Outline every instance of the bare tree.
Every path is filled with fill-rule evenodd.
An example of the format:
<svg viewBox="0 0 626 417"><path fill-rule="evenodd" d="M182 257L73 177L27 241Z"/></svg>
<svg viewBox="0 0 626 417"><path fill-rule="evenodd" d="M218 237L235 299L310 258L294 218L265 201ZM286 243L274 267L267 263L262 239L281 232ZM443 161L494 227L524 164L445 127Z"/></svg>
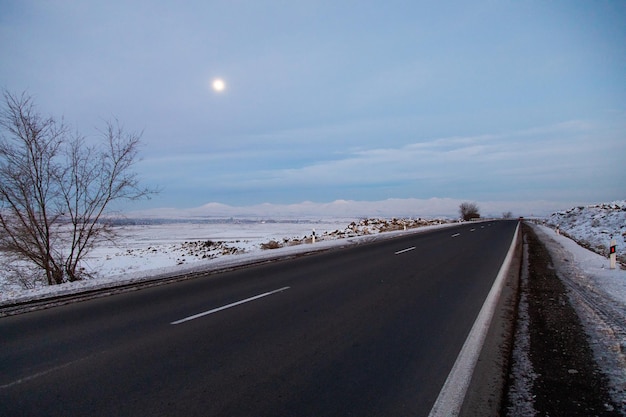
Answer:
<svg viewBox="0 0 626 417"><path fill-rule="evenodd" d="M463 202L459 207L459 212L462 219L466 221L471 220L475 218L480 218L479 209L476 203L467 202Z"/></svg>
<svg viewBox="0 0 626 417"><path fill-rule="evenodd" d="M67 126L51 117L45 118L38 113L30 96L25 94L17 95L4 92L4 107L0 112L0 127L2 134L0 141L0 247L44 270L49 285L81 279L80 263L96 243L112 236L110 228L103 220L103 214L112 201L126 199L132 200L147 197L155 191L140 187L138 177L133 170L137 157L141 134L126 133L117 121L107 123L101 144L89 146L83 136L70 132Z"/></svg>

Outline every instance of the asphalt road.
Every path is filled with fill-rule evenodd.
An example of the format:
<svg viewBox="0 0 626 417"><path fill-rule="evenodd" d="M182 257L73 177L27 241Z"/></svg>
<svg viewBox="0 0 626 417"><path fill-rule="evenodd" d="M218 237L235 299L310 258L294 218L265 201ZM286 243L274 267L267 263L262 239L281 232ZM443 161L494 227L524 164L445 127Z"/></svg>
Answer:
<svg viewBox="0 0 626 417"><path fill-rule="evenodd" d="M506 255L516 227L515 220L465 225L293 259L0 319L0 416L367 416L427 416L457 356Z"/></svg>

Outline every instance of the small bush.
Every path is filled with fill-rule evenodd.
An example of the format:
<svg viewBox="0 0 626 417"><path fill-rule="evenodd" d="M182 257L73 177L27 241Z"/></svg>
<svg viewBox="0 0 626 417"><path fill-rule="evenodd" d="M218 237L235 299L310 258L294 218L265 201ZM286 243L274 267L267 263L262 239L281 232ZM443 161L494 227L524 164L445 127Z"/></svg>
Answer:
<svg viewBox="0 0 626 417"><path fill-rule="evenodd" d="M263 242L261 245L261 249L265 250L268 249L277 249L282 247L282 245L278 242L274 240L272 240L264 244Z"/></svg>

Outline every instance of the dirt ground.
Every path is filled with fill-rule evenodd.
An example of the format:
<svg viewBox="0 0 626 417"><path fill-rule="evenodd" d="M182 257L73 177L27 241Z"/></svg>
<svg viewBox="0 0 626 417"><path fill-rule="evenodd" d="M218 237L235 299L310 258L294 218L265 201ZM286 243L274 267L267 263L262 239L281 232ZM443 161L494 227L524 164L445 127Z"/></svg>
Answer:
<svg viewBox="0 0 626 417"><path fill-rule="evenodd" d="M527 400L530 404L525 407L513 406L510 401L521 401L519 396L514 400L509 395L505 400L502 415L515 416L519 415L556 416L620 416L619 408L610 399L607 377L600 371L594 360L593 354L583 327L569 299L566 288L557 275L548 251L530 227L524 225L523 229L528 263L528 272L520 290L524 299L526 320L527 343L525 355L530 364L531 372L525 371L529 382ZM513 384L513 378L520 378L520 359L513 357L511 373L509 379L509 390Z"/></svg>

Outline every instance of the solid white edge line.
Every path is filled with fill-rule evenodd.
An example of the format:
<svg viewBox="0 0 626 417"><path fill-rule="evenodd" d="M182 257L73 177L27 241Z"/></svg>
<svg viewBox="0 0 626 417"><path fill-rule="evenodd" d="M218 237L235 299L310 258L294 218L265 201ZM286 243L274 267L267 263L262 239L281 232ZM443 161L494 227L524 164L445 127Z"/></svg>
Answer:
<svg viewBox="0 0 626 417"><path fill-rule="evenodd" d="M289 289L291 287L285 287L268 292L252 297L242 300L226 305L210 310L187 317L170 323L173 325L176 325L208 315L239 305L261 298Z"/></svg>
<svg viewBox="0 0 626 417"><path fill-rule="evenodd" d="M428 417L454 417L459 415L471 378L490 325L507 274L512 260L519 230L519 222L508 252L491 289L449 374L441 390L437 399L430 412Z"/></svg>
<svg viewBox="0 0 626 417"><path fill-rule="evenodd" d="M411 247L409 248L395 252L394 254L397 255L410 251L414 250L417 248L415 247Z"/></svg>

